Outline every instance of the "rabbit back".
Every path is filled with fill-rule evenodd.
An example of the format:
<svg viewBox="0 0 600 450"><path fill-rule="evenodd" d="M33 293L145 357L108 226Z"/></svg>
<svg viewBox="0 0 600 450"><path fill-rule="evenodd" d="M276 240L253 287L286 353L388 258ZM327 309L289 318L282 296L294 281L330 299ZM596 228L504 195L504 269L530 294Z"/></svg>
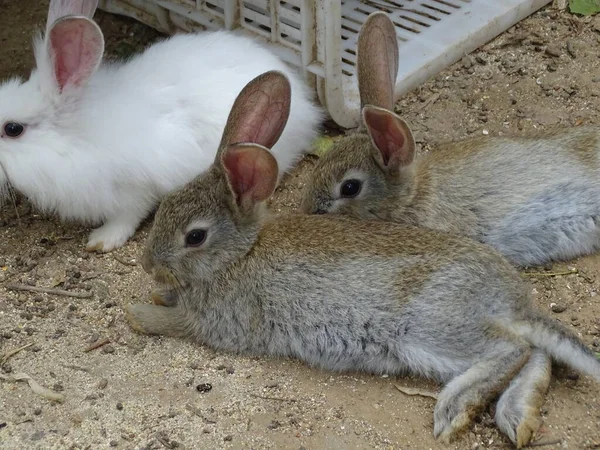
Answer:
<svg viewBox="0 0 600 450"><path fill-rule="evenodd" d="M415 204L420 225L442 230L465 234L494 246L512 261L520 265L542 263L551 259L565 259L592 252L600 248L600 231L596 223L600 217L600 170L598 157L600 153L600 129L596 127L583 127L575 129L566 129L543 135L527 137L511 137L483 138L458 142L441 147L424 157L418 170L428 174L428 183L434 184L432 195L420 204Z"/></svg>

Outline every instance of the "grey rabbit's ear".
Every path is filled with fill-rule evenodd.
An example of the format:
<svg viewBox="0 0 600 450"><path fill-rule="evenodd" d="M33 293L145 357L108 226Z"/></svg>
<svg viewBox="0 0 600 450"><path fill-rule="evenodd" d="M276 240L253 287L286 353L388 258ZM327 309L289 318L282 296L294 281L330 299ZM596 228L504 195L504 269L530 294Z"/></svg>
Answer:
<svg viewBox="0 0 600 450"><path fill-rule="evenodd" d="M402 168L411 164L414 160L416 145L411 129L402 119L392 112L386 109L372 106L365 106L362 111L363 121L366 127L367 132L371 138L372 144L371 149L373 157L382 170L387 173L395 174Z"/></svg>
<svg viewBox="0 0 600 450"><path fill-rule="evenodd" d="M72 16L59 19L50 26L46 38L46 51L48 55L47 63L51 66L47 70L54 78L59 92L63 92L67 88L72 87L76 88L85 85L98 68L101 62L104 50L104 38L99 26L91 19L83 17Z"/></svg>
<svg viewBox="0 0 600 450"><path fill-rule="evenodd" d="M395 87L399 64L398 43L394 25L389 17L383 12L375 12L369 16L363 25L359 34L357 49L357 75L361 104L361 108L367 105L393 110Z"/></svg>
<svg viewBox="0 0 600 450"><path fill-rule="evenodd" d="M291 88L288 78L280 71L268 71L251 80L242 90L237 97L230 112L216 157L216 162L219 162L220 154L226 148L231 145L243 143L257 144L270 149L279 139L285 127L289 116L291 100Z"/></svg>
<svg viewBox="0 0 600 450"><path fill-rule="evenodd" d="M278 180L278 165L276 159L267 148L256 144L240 144L227 147L221 155L221 164L226 176L229 185L235 197L235 203L243 214L251 213L256 205L268 199L274 191Z"/></svg>
<svg viewBox="0 0 600 450"><path fill-rule="evenodd" d="M82 16L91 19L96 11L98 4L98 0L51 0L49 7L46 26L47 30L59 19L68 16Z"/></svg>

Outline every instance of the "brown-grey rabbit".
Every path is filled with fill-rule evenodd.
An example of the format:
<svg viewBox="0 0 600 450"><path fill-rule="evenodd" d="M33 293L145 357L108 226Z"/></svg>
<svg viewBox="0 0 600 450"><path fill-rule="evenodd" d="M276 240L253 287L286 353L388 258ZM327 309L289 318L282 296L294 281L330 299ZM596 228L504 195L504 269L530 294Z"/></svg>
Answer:
<svg viewBox="0 0 600 450"><path fill-rule="evenodd" d="M398 69L398 47L393 24L383 12L371 14L363 26L358 41L358 79L362 108L362 132L343 137L318 161L304 192L301 210L306 213L336 213L397 222L465 235L493 246L516 265L527 266L589 254L600 249L600 128L586 127L562 130L530 137L483 137L446 144L427 154L415 158L415 142L409 126L393 112L395 79Z"/></svg>
<svg viewBox="0 0 600 450"><path fill-rule="evenodd" d="M302 215L270 217L265 204L275 188L278 174L277 162L266 147L274 146L287 121L291 94L289 83L281 72L264 73L248 84L235 100L214 165L183 188L168 195L158 209L142 260L144 269L177 298L172 307L149 304L130 305L125 308L132 327L140 332L192 338L215 349L239 353L298 358L314 366L336 371L359 370L380 374L415 373L447 383L434 410L434 436L447 441L468 426L473 416L500 392L496 418L499 427L519 446L528 443L540 424L539 409L550 378L550 356L600 380L600 362L584 344L558 323L533 310L526 286L513 266L492 248L458 236L381 221L360 221L349 217Z"/></svg>

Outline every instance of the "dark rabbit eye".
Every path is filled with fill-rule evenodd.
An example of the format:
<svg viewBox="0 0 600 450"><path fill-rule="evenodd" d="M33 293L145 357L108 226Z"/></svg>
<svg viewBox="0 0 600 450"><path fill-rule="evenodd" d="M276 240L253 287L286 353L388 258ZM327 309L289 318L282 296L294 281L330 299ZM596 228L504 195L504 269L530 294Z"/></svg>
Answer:
<svg viewBox="0 0 600 450"><path fill-rule="evenodd" d="M198 229L194 229L187 233L185 238L185 242L187 247L197 247L204 243L206 236L206 230Z"/></svg>
<svg viewBox="0 0 600 450"><path fill-rule="evenodd" d="M25 127L21 124L16 122L7 122L4 126L4 132L6 136L13 138L19 137L23 132Z"/></svg>
<svg viewBox="0 0 600 450"><path fill-rule="evenodd" d="M361 189L361 181L354 179L349 180L345 180L341 186L340 191L341 196L347 198L351 198L355 197L360 193Z"/></svg>

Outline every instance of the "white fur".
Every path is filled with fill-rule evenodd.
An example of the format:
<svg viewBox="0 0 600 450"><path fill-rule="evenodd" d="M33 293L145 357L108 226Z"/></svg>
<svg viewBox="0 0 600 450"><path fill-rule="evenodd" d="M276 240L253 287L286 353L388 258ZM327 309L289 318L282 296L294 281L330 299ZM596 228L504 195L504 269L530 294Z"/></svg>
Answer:
<svg viewBox="0 0 600 450"><path fill-rule="evenodd" d="M309 149L322 116L320 110L310 101L308 88L286 65L269 51L250 39L229 32L221 31L176 36L152 46L143 53L122 65L103 65L83 88L62 96L56 90L45 42L40 39L35 44L37 68L28 81L11 80L0 86L0 167L0 186L9 182L43 211L57 213L61 218L105 225L92 233L88 247L99 245L104 252L122 246L164 195L188 182L212 164L231 107L237 95L250 80L267 70L280 70L289 77L292 88L290 121L273 151L282 172L288 170L303 152ZM26 132L13 140L1 134L7 120L27 124Z"/></svg>

